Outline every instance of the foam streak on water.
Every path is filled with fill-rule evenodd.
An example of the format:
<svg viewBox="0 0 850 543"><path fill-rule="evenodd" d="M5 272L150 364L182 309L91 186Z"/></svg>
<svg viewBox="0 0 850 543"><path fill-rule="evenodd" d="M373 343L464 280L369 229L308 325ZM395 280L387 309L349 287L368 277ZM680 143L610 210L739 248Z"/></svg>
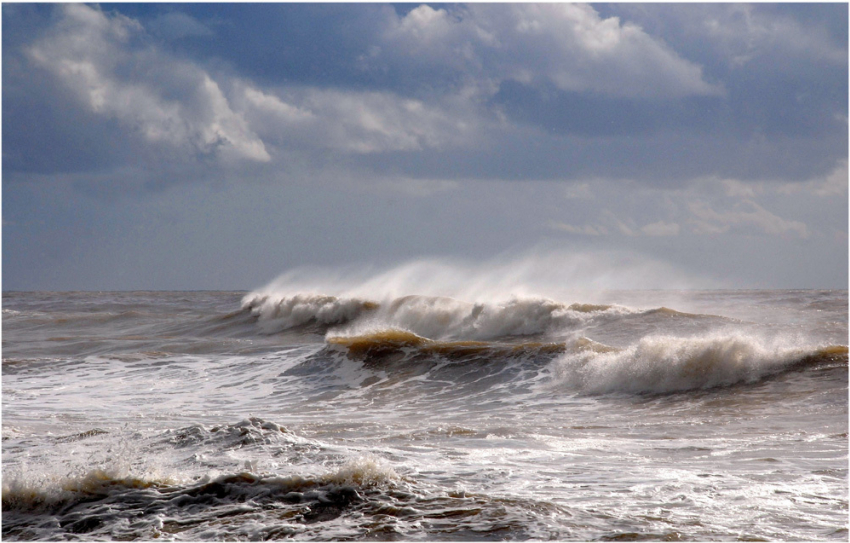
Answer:
<svg viewBox="0 0 850 543"><path fill-rule="evenodd" d="M3 538L9 540L82 539L88 540L379 539L472 540L532 539L757 540L847 540L847 291L613 291L577 294L557 289L515 289L504 278L522 279L522 270L499 269L502 279L481 277L465 287L440 281L442 267L434 265L366 278L288 276L257 292L5 293L3 299ZM425 291L410 288L425 276L437 277Z"/></svg>

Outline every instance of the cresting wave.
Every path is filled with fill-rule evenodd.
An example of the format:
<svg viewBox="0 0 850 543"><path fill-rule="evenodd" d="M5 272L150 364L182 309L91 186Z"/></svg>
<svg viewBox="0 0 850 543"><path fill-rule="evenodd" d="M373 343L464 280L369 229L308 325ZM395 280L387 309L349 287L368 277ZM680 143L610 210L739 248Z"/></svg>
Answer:
<svg viewBox="0 0 850 543"><path fill-rule="evenodd" d="M743 328L741 322L719 316L686 313L665 307L638 309L612 304L563 303L544 298L512 298L504 301L470 302L439 296L410 295L379 300L298 292L293 294L260 292L245 296L241 307L255 317L262 332L267 334L304 327L325 335L326 346L368 366L447 360L457 362L511 360L548 367L556 386L582 393L668 393L754 382L792 370L819 367L824 364L847 365L847 346L810 344ZM619 338L614 344L597 340L596 336Z"/></svg>
<svg viewBox="0 0 850 543"><path fill-rule="evenodd" d="M753 383L789 371L839 366L847 368L848 352L847 346L830 346L813 349L788 347L743 335L715 334L704 337L685 338L665 336L652 336L643 338L635 345L624 349L605 352L585 350L559 359L555 365L558 382L590 393L626 392L631 393L668 393L727 386L743 383Z"/></svg>
<svg viewBox="0 0 850 543"><path fill-rule="evenodd" d="M243 299L242 308L254 314L263 333L273 333L313 324L322 332L332 329L336 332L356 335L364 330L379 328L403 329L424 337L439 339L485 340L515 336L529 336L578 328L595 319L608 318L642 312L622 306L575 303L569 305L542 298L515 298L503 302L473 303L446 297L412 295L378 301L310 293L280 294L249 294Z"/></svg>
<svg viewBox="0 0 850 543"><path fill-rule="evenodd" d="M705 337L648 336L629 348L616 348L582 337L566 342L510 342L450 341L431 340L403 330L384 330L358 336L336 336L326 339L330 347L343 349L349 357L370 364L380 363L384 369L388 361L403 368L405 364L425 358L438 358L457 362L511 360L541 359L553 368L555 386L590 394L625 392L630 393L667 393L727 386L742 383L753 383L785 372L830 367L848 367L848 350L847 346L830 346L812 349L784 346L739 334L716 334Z"/></svg>

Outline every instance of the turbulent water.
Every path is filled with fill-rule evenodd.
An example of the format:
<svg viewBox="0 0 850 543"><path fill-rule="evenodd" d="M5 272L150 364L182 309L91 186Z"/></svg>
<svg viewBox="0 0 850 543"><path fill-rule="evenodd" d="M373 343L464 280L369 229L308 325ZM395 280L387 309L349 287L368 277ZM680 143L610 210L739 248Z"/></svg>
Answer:
<svg viewBox="0 0 850 543"><path fill-rule="evenodd" d="M256 292L3 293L2 537L8 540L416 539L421 540L848 540L847 291L630 291L585 293L575 300L471 289L451 297L362 283L353 288L310 289L278 283Z"/></svg>

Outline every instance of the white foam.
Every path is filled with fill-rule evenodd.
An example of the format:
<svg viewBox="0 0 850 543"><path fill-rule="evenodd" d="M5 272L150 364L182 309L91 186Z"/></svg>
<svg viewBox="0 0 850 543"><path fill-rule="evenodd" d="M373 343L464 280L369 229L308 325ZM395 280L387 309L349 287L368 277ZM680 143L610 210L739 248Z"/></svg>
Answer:
<svg viewBox="0 0 850 543"><path fill-rule="evenodd" d="M355 485L364 487L382 484L400 480L400 476L384 461L376 456L367 454L351 460L347 462L336 470L325 474L322 478L322 482L342 485Z"/></svg>

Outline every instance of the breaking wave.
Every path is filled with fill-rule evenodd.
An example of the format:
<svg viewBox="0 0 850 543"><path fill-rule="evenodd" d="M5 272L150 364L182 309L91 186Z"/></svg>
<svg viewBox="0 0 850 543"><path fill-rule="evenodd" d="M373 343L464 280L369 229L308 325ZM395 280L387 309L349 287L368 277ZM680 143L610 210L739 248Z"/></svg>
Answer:
<svg viewBox="0 0 850 543"><path fill-rule="evenodd" d="M487 340L517 336L532 336L575 329L601 319L610 319L629 315L656 312L660 309L642 311L616 305L578 303L566 304L543 298L515 298L500 302L476 303L445 297L411 295L379 301L340 297L322 294L297 293L289 295L249 294L243 299L242 308L255 316L262 332L268 334L310 325L316 326L318 332L332 331L337 334L356 335L375 329L403 329L420 336L437 339Z"/></svg>
<svg viewBox="0 0 850 543"><path fill-rule="evenodd" d="M272 333L310 324L316 324L324 326L350 322L366 311L377 309L377 304L363 300L351 298L347 299L328 295L302 293L289 296L276 297L269 295L248 295L243 299L242 308L249 311L258 318L259 325L264 333Z"/></svg>
<svg viewBox="0 0 850 543"><path fill-rule="evenodd" d="M305 371L317 374L329 367L323 360L337 352L350 362L392 376L391 383L409 377L412 390L421 385L421 378L460 388L474 383L484 375L489 375L493 386L518 385L525 379L539 380L541 373L549 374L547 390L556 389L591 395L613 393L640 394L663 394L715 388L757 382L794 371L812 371L827 368L848 367L848 347L836 345L816 347L789 346L778 340L761 339L738 333L712 333L704 336L682 337L654 335L644 337L635 344L624 348L604 344L585 337L551 342L516 339L508 341L439 340L426 338L405 330L385 329L354 336L327 336L325 348L305 363ZM469 368L474 363L477 369L471 374L453 369L456 365ZM345 379L348 370L345 364L339 367L340 379ZM383 378L374 377L363 382L384 383ZM358 373L356 378L361 381L365 376Z"/></svg>
<svg viewBox="0 0 850 543"><path fill-rule="evenodd" d="M404 330L387 329L356 336L330 336L326 339L329 350L341 350L350 360L392 372L394 367L402 374L414 363L431 362L435 379L443 378L437 373L446 369L437 362L476 362L491 368L492 373L518 377L521 373L504 373L504 365L513 363L517 368L529 361L551 370L553 386L585 394L624 393L637 394L672 393L758 382L788 372L848 366L848 350L846 346L805 347L787 346L779 342L751 337L741 334L714 334L694 337L646 336L634 345L624 348L607 345L582 337L562 342L512 341L454 341L429 339Z"/></svg>
<svg viewBox="0 0 850 543"><path fill-rule="evenodd" d="M830 346L813 349L784 346L742 335L715 335L687 338L663 336L651 336L643 338L631 347L603 352L585 350L561 356L555 363L556 380L559 384L588 393L624 392L629 393L668 393L728 386L743 383L753 383L787 371L833 366L848 366L848 350L846 346Z"/></svg>
<svg viewBox="0 0 850 543"><path fill-rule="evenodd" d="M798 338L772 337L767 329L755 333L746 329L745 323L720 316L682 312L663 306L643 310L614 304L564 303L545 298L512 298L502 301L470 302L442 296L411 295L381 299L350 298L321 294L252 293L243 298L243 310L252 312L264 332L271 333L309 324L325 335L326 353L341 352L349 359L386 371L419 363L419 371L437 379L437 373L445 370L438 361L476 361L504 379L532 375L521 371L505 372L506 364L533 364L535 368L546 368L556 386L584 394L623 393L637 394L670 393L752 383L793 370L807 369L827 364L847 365L847 346L812 344Z"/></svg>

